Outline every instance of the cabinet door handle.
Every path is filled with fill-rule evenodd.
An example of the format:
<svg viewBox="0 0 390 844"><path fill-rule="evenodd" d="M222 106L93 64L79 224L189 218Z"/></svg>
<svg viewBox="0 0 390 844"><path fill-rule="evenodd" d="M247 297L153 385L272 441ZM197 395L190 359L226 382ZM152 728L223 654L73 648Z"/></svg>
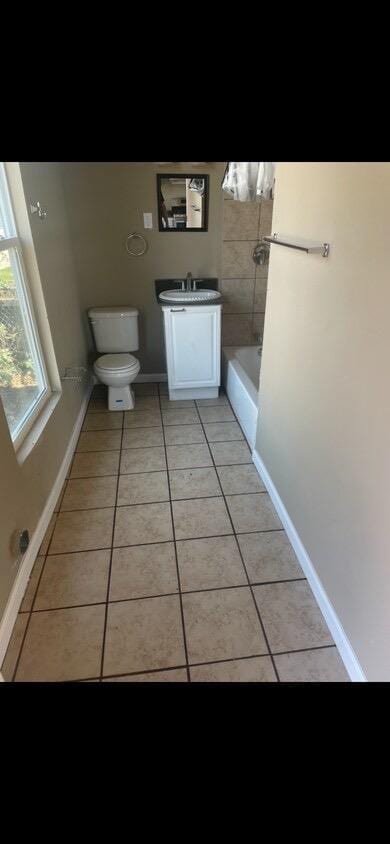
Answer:
<svg viewBox="0 0 390 844"><path fill-rule="evenodd" d="M178 308L174 309L170 309L170 312L181 312L186 311L186 308Z"/></svg>

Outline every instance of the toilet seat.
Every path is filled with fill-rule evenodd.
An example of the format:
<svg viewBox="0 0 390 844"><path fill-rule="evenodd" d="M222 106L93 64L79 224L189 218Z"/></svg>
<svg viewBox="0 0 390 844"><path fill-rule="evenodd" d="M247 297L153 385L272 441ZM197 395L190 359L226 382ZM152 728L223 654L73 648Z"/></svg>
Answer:
<svg viewBox="0 0 390 844"><path fill-rule="evenodd" d="M129 372L129 373L140 366L138 359L129 353L120 353L116 354L105 354L98 358L95 363L95 367L100 370L109 373Z"/></svg>

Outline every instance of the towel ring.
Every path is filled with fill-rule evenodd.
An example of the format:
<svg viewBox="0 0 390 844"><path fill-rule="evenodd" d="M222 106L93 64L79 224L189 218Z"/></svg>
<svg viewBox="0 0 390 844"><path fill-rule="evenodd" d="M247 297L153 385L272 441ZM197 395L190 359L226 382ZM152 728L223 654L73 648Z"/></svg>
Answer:
<svg viewBox="0 0 390 844"><path fill-rule="evenodd" d="M147 243L144 237L136 233L133 233L126 238L126 249L129 254L133 256L142 256L147 250ZM143 249L141 246L141 251L132 251L129 247L129 241L132 239L138 239L142 241L144 246Z"/></svg>

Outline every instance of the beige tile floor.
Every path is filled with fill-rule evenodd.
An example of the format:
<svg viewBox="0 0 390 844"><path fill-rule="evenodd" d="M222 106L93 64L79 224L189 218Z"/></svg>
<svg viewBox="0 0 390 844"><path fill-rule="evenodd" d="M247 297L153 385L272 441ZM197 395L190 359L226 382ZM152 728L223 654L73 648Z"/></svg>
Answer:
<svg viewBox="0 0 390 844"><path fill-rule="evenodd" d="M103 386L94 388L70 471L37 558L2 668L5 681L188 682L345 682L349 679L323 618L268 495L254 467L248 445L225 395L213 400L169 402L165 384L136 384L136 409L130 413L108 412Z"/></svg>

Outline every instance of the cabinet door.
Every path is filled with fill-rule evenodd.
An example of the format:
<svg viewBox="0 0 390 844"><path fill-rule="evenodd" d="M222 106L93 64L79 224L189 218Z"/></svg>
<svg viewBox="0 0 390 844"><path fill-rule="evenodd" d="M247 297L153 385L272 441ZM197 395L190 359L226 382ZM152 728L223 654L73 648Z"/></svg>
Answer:
<svg viewBox="0 0 390 844"><path fill-rule="evenodd" d="M183 308L168 308L164 310L168 375L169 385L173 388L212 387L220 385L220 318L221 310L220 306L187 306Z"/></svg>

